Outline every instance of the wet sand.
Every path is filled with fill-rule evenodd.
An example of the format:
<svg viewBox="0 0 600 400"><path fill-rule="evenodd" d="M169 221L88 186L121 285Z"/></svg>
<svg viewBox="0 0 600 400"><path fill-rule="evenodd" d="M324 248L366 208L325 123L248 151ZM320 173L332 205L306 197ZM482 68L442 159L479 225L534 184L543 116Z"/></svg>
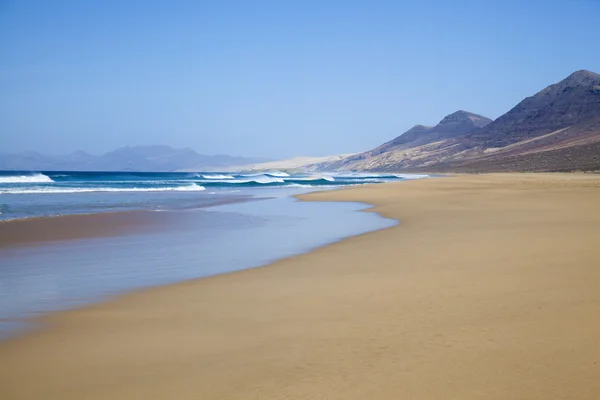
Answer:
<svg viewBox="0 0 600 400"><path fill-rule="evenodd" d="M0 344L0 399L398 399L549 399L600 399L600 176L580 174L506 174L465 176L369 186L302 196L308 201L361 201L376 205L372 210L401 221L398 226L357 236L269 266L142 291L105 303L47 317L45 329Z"/></svg>
<svg viewBox="0 0 600 400"><path fill-rule="evenodd" d="M0 249L18 245L22 246L31 245L52 241L59 241L86 238L117 236L132 233L158 229L165 224L176 218L176 213L156 213L139 211L141 212L125 212L79 215L72 215L14 220L0 221Z"/></svg>
<svg viewBox="0 0 600 400"><path fill-rule="evenodd" d="M173 226L184 224L187 219L186 214L179 211L163 211L159 212L153 211L140 210L136 211L107 212L92 214L77 214L10 220L0 220L0 249L16 246L27 246L54 241L119 236L142 232L162 230L166 224ZM208 207L211 207L244 202L264 200L268 197L239 197L211 203ZM189 210L200 209L208 206L194 208Z"/></svg>

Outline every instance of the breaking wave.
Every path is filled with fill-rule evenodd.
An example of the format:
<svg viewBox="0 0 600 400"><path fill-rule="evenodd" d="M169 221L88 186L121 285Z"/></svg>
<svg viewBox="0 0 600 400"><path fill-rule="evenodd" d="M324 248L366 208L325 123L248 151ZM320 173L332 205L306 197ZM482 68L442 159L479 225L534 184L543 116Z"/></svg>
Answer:
<svg viewBox="0 0 600 400"><path fill-rule="evenodd" d="M0 176L0 184L5 183L10 184L17 183L53 183L54 181L49 177L43 174L39 173L28 175L10 175Z"/></svg>
<svg viewBox="0 0 600 400"><path fill-rule="evenodd" d="M289 174L275 169L259 173L204 172L192 173L184 173L170 172L166 173L140 172L32 172L25 171L13 172L0 172L0 194L82 193L105 192L173 192L202 191L205 187L237 189L256 187L312 187L343 186L426 178L428 175L406 174L382 174L362 172L350 172L299 174Z"/></svg>
<svg viewBox="0 0 600 400"><path fill-rule="evenodd" d="M232 176L230 175L222 175L216 174L214 175L202 175L198 176L204 179L224 180L225 179L236 179Z"/></svg>
<svg viewBox="0 0 600 400"><path fill-rule="evenodd" d="M143 188L135 187L125 188L103 187L74 188L60 187L35 187L6 189L0 189L0 194L57 194L82 193L105 192L161 192L176 191L180 192L193 191L204 191L205 187L195 184L185 186L169 187L155 187Z"/></svg>

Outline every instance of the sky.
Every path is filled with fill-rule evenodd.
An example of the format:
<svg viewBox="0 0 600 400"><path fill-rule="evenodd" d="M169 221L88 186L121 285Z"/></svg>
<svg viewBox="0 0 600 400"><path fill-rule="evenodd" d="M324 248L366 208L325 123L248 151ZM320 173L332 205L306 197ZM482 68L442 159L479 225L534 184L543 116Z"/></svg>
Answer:
<svg viewBox="0 0 600 400"><path fill-rule="evenodd" d="M525 98L581 68L600 72L600 0L460 1L310 1L222 1L0 0L0 152L36 151L48 154L65 154L79 149L97 155L125 145L165 144L177 147L190 147L203 154L223 154L278 158L340 154L367 150L393 138L416 124L434 125L446 115L461 109L496 118Z"/></svg>

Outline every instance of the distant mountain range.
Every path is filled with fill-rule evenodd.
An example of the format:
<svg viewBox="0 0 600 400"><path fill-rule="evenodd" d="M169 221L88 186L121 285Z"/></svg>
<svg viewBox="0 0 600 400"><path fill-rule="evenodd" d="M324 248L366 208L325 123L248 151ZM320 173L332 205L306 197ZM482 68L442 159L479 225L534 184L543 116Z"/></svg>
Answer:
<svg viewBox="0 0 600 400"><path fill-rule="evenodd" d="M268 161L267 159L239 157L235 157L224 155L202 155L189 148L177 149L161 145L124 147L97 157L81 151L61 156L48 156L33 152L29 152L14 154L0 154L0 170L75 171L141 171L156 172L184 170L213 170L238 165L244 165Z"/></svg>
<svg viewBox="0 0 600 400"><path fill-rule="evenodd" d="M484 172L489 171L553 171L600 170L600 74L581 69L559 82L522 101L509 111L494 121L482 116L464 111L458 111L445 117L438 125L431 127L417 125L398 137L372 150L347 157L337 161L315 164L309 169L326 170L424 171Z"/></svg>
<svg viewBox="0 0 600 400"><path fill-rule="evenodd" d="M77 152L63 156L46 156L32 152L0 156L0 169L7 170L175 171L243 170L254 169L286 168L316 171L339 170L458 172L600 170L600 74L584 70L580 70L524 100L494 121L483 116L460 110L445 117L434 127L417 125L394 139L366 152L328 157L302 157L274 162L270 160L219 155L213 156L201 155L190 149L176 149L166 146L148 146L126 147L98 156Z"/></svg>

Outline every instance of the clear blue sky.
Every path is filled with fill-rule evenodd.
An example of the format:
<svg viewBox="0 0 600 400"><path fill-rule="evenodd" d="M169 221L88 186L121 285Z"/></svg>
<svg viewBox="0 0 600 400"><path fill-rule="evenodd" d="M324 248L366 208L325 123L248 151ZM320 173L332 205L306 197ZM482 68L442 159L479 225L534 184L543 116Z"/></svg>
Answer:
<svg viewBox="0 0 600 400"><path fill-rule="evenodd" d="M49 153L65 153L80 149L97 154L125 145L160 144L193 148L201 153L285 157L296 155L323 155L367 150L402 133L415 124L435 124L445 115L463 108L495 119L525 97L581 68L600 72L600 0L456 1L176 1L0 0L0 152L31 150Z"/></svg>

